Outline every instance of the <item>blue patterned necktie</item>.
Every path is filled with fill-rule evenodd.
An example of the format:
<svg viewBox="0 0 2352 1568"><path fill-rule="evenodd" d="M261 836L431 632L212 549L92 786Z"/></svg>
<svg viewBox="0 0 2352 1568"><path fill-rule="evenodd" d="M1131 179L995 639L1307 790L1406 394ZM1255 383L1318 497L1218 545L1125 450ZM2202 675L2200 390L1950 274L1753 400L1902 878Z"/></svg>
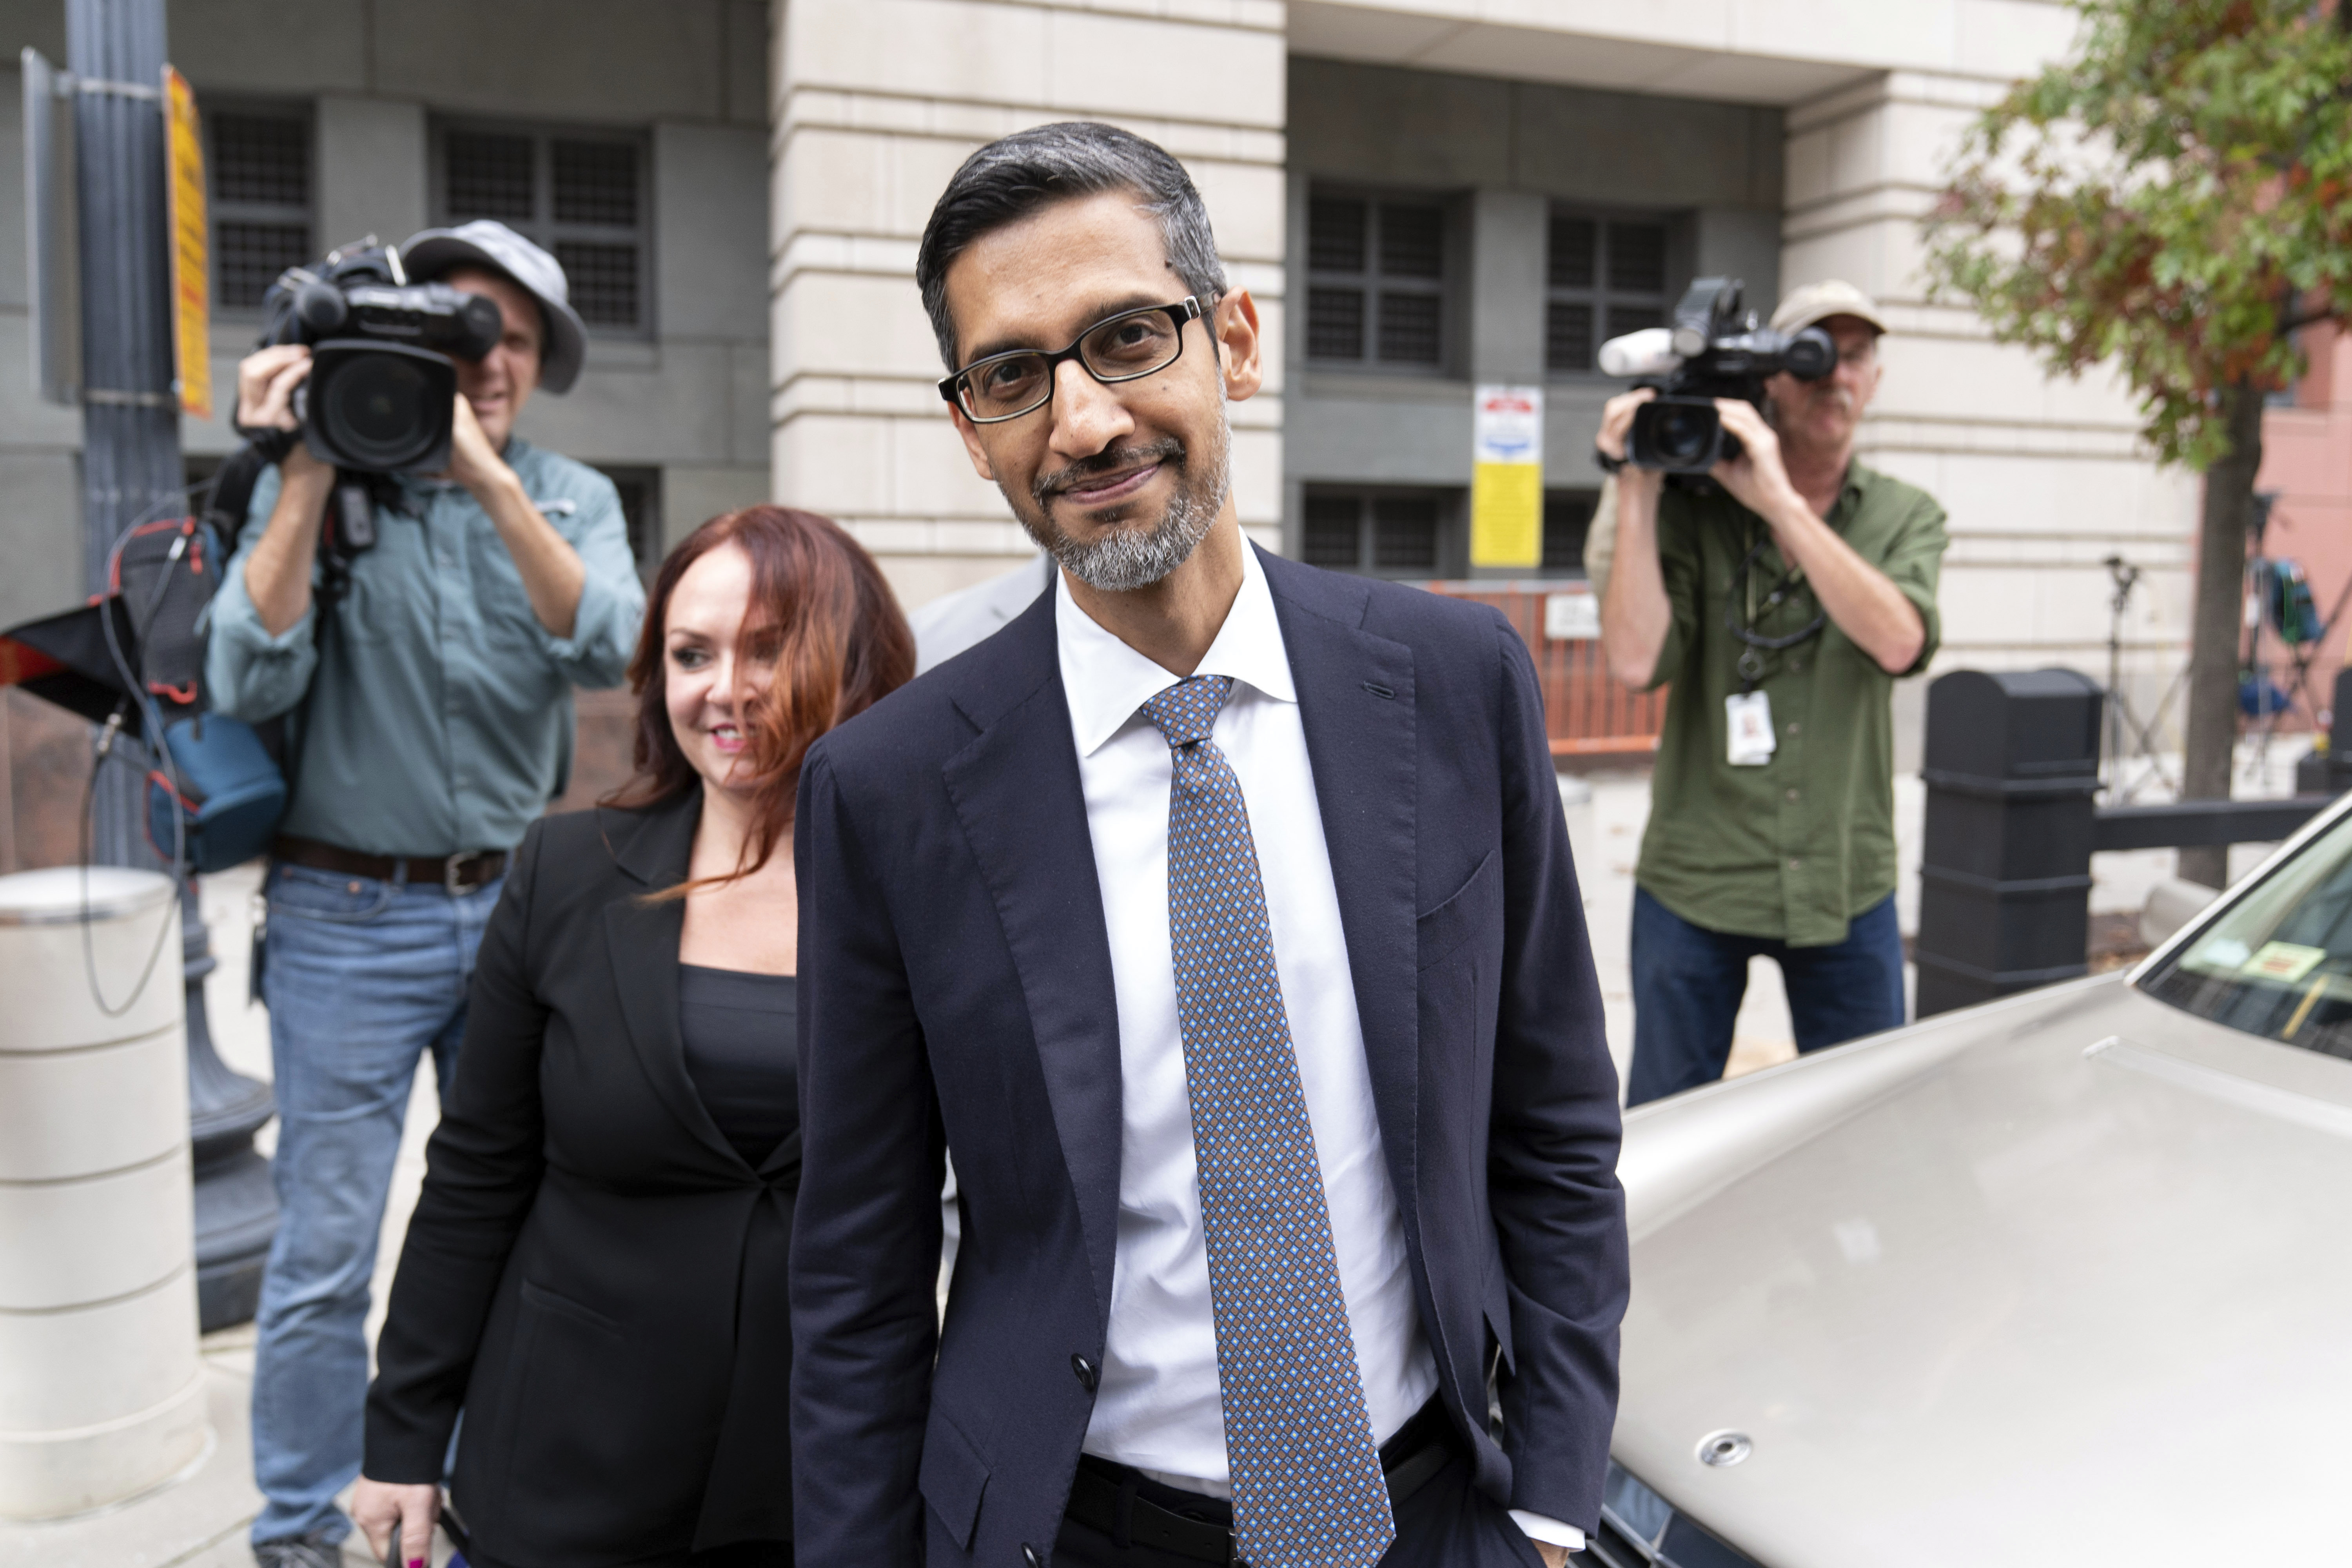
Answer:
<svg viewBox="0 0 2352 1568"><path fill-rule="evenodd" d="M1379 1561L1395 1532L1339 1278L1322 1184L1277 974L1259 868L1239 780L1210 736L1233 684L1226 677L1192 677L1141 705L1172 749L1168 867L1171 934L1205 1236L1239 1556L1252 1568L1366 1568Z"/></svg>

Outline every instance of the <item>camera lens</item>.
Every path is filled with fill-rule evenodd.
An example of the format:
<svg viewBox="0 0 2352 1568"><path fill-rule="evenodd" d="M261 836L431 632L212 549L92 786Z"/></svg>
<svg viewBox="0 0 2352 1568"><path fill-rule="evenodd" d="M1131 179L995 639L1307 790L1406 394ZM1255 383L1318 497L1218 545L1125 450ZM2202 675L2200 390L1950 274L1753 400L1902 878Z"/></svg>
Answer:
<svg viewBox="0 0 2352 1568"><path fill-rule="evenodd" d="M316 414L332 428L338 445L374 465L395 467L431 426L428 401L431 385L420 368L404 360L372 354L354 361L336 381L325 404Z"/></svg>
<svg viewBox="0 0 2352 1568"><path fill-rule="evenodd" d="M316 351L307 402L311 447L316 454L344 468L380 472L415 471L442 467L446 461L456 385L455 367L444 355L403 347L343 342L323 344Z"/></svg>
<svg viewBox="0 0 2352 1568"><path fill-rule="evenodd" d="M1720 417L1712 402L1698 398L1661 397L1638 409L1630 443L1633 458L1641 466L1673 472L1705 471L1719 456Z"/></svg>

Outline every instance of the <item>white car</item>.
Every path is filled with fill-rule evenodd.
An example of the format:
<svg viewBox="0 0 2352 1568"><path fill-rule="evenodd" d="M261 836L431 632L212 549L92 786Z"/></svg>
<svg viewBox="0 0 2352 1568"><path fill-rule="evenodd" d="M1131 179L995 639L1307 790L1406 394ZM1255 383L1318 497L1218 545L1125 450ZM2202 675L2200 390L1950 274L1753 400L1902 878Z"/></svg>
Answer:
<svg viewBox="0 0 2352 1568"><path fill-rule="evenodd" d="M2352 797L2324 815L2130 972L2069 983L1938 1017L1630 1112L1622 1165L1633 1239L1633 1297L1623 1332L1622 1396L1602 1528L1588 1558L1618 1568L2099 1568L2189 1563L2352 1563Z"/></svg>

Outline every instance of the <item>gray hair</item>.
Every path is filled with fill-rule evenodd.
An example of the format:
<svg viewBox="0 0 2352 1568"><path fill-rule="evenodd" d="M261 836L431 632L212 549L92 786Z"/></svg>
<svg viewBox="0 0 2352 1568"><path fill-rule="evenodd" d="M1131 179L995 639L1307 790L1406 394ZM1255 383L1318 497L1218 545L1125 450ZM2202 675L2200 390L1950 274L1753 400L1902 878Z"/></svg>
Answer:
<svg viewBox="0 0 2352 1568"><path fill-rule="evenodd" d="M946 300L945 274L954 260L978 240L1055 202L1119 190L1132 191L1160 227L1169 265L1205 309L1225 292L1226 281L1204 205L1181 164L1160 146L1114 126L1092 121L1064 121L1017 132L981 148L963 162L935 205L921 239L915 269L919 287L947 369L957 371L955 331Z"/></svg>

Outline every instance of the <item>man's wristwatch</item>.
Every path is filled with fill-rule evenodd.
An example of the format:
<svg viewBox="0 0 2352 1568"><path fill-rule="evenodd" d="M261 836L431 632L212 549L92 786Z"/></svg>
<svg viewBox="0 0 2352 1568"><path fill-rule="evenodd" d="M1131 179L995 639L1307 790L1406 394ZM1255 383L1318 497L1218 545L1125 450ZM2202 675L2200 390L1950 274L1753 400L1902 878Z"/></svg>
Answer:
<svg viewBox="0 0 2352 1568"><path fill-rule="evenodd" d="M1597 467L1605 473L1614 475L1626 466L1627 459L1622 457L1612 457L1596 444L1593 455L1593 459Z"/></svg>

